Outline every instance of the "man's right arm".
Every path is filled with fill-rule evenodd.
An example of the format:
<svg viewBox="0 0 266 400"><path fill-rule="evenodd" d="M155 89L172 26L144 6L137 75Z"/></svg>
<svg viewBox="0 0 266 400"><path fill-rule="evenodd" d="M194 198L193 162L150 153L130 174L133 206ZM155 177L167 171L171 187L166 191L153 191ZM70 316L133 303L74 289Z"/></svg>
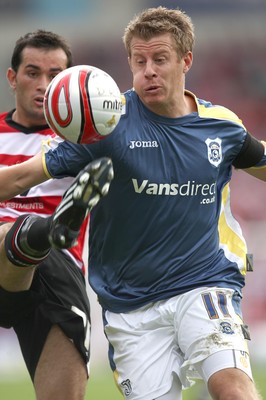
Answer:
<svg viewBox="0 0 266 400"><path fill-rule="evenodd" d="M44 154L40 153L28 160L22 163L0 169L0 201L7 200L29 189L34 186L43 182L49 179L45 171L42 158Z"/></svg>

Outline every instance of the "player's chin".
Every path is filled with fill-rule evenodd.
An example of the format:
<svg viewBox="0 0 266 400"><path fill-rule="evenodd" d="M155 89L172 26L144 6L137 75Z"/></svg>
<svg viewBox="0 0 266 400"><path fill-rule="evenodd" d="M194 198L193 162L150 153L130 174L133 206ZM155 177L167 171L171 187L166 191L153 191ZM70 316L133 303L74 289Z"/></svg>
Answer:
<svg viewBox="0 0 266 400"><path fill-rule="evenodd" d="M165 101L165 99L163 95L157 92L158 93L155 93L145 92L141 98L141 99L145 105L146 104L148 107L157 106L158 106L164 103Z"/></svg>
<svg viewBox="0 0 266 400"><path fill-rule="evenodd" d="M33 120L34 118L36 125L47 125L46 119L45 119L43 111L43 108L35 108L33 112L31 114Z"/></svg>

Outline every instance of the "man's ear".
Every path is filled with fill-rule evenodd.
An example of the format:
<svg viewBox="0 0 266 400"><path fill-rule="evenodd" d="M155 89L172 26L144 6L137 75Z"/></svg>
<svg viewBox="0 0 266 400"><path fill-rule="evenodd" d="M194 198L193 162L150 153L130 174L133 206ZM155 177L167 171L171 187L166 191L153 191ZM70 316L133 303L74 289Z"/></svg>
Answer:
<svg viewBox="0 0 266 400"><path fill-rule="evenodd" d="M10 67L9 67L6 74L6 77L12 90L15 90L16 88L16 72Z"/></svg>
<svg viewBox="0 0 266 400"><path fill-rule="evenodd" d="M183 71L185 75L190 69L192 65L193 61L193 55L191 51L189 51L183 58L184 66Z"/></svg>

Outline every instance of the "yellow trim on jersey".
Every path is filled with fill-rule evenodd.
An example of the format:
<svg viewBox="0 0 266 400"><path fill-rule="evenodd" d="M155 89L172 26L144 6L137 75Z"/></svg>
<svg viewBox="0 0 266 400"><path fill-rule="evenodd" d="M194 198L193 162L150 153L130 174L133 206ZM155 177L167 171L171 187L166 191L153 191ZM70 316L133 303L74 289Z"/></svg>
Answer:
<svg viewBox="0 0 266 400"><path fill-rule="evenodd" d="M121 94L121 97L122 105L125 105L126 103L126 98L124 94Z"/></svg>
<svg viewBox="0 0 266 400"><path fill-rule="evenodd" d="M224 107L220 106L205 107L205 105L199 104L198 107L198 112L200 117L206 117L215 119L228 120L229 120L238 124L244 127L245 128L242 122L235 113L234 113L230 110Z"/></svg>
<svg viewBox="0 0 266 400"><path fill-rule="evenodd" d="M125 95L122 94L121 96L122 106L122 115L126 114L126 99Z"/></svg>
<svg viewBox="0 0 266 400"><path fill-rule="evenodd" d="M246 260L247 248L246 243L241 230L240 226L233 216L231 212L230 205L230 189L228 183L224 188L222 194L222 206L221 213L219 218L218 227L219 234L220 246L224 251L226 257L232 261L237 263L240 271L244 276L246 273Z"/></svg>
<svg viewBox="0 0 266 400"><path fill-rule="evenodd" d="M42 141L41 152L42 150L42 163L44 171L46 175L49 179L53 178L54 177L50 175L47 168L46 163L45 155L48 151L57 147L60 142L63 142L63 140L61 137L57 136L52 136L54 137L49 137L45 140Z"/></svg>
<svg viewBox="0 0 266 400"><path fill-rule="evenodd" d="M249 171L255 170L259 170L266 169L266 165L261 165L263 166L255 166L247 168Z"/></svg>
<svg viewBox="0 0 266 400"><path fill-rule="evenodd" d="M53 178L49 173L46 165L45 152L43 148L42 150L42 163L43 169L46 175L49 179Z"/></svg>
<svg viewBox="0 0 266 400"><path fill-rule="evenodd" d="M216 105L212 105L208 107L206 104L200 104L196 96L191 92L186 90L185 93L193 97L197 105L198 111L199 116L203 118L209 118L225 120L229 120L238 124L239 124L245 128L242 121L235 113L228 109L222 106Z"/></svg>
<svg viewBox="0 0 266 400"><path fill-rule="evenodd" d="M113 373L114 379L116 386L121 394L123 395L123 393L120 386L118 382L119 376L118 372L116 369Z"/></svg>

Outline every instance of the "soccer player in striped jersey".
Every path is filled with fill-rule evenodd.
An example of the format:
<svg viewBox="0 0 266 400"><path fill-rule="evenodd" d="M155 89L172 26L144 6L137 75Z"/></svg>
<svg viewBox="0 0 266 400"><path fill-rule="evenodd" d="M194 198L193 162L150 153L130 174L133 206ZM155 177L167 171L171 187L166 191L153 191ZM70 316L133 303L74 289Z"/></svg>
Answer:
<svg viewBox="0 0 266 400"><path fill-rule="evenodd" d="M57 400L61 397L65 400L81 400L85 395L85 390L88 377L90 324L90 308L85 285L85 264L83 260L83 252L87 244L87 234L88 216L83 223L78 237L74 237L74 242L65 243L63 247L72 247L64 250L51 249L47 234L39 234L39 228L34 227L35 217L49 217L40 221L49 221L66 190L72 182L74 178L67 178L60 180L47 182L33 187L14 197L0 203L0 238L12 227L7 236L5 246L10 264L1 256L0 279L0 326L13 327L17 335L25 362L34 385L37 399ZM30 159L43 149L47 150L57 145L55 135L47 125L43 113L43 98L47 86L56 74L72 65L72 55L69 46L63 38L51 32L39 30L19 38L13 52L11 66L7 72L8 81L14 93L16 105L12 111L0 114L0 167L8 167ZM29 229L32 224L30 246L21 232ZM35 249L28 254L29 246Z"/></svg>
<svg viewBox="0 0 266 400"><path fill-rule="evenodd" d="M241 169L266 182L266 163L265 146L248 132L242 122L232 111L199 98L185 89L185 77L191 68L193 59L194 29L191 19L180 10L158 7L141 11L126 27L124 41L133 78L133 88L124 94L124 112L116 129L103 141L90 145L80 145L67 142L60 143L57 148L42 155L38 155L22 164L0 172L0 178L6 190L0 188L0 199L50 178L59 178L76 175L87 163L100 157L111 157L114 168L114 178L108 194L91 212L90 224L89 279L103 309L105 332L110 344L110 363L124 398L129 400L182 400L182 387L189 387L194 379L200 378L204 380L212 399L256 400L260 398L253 381L247 342L250 335L241 313L241 301L246 271L252 267L240 226L231 214L229 184L233 168Z"/></svg>

